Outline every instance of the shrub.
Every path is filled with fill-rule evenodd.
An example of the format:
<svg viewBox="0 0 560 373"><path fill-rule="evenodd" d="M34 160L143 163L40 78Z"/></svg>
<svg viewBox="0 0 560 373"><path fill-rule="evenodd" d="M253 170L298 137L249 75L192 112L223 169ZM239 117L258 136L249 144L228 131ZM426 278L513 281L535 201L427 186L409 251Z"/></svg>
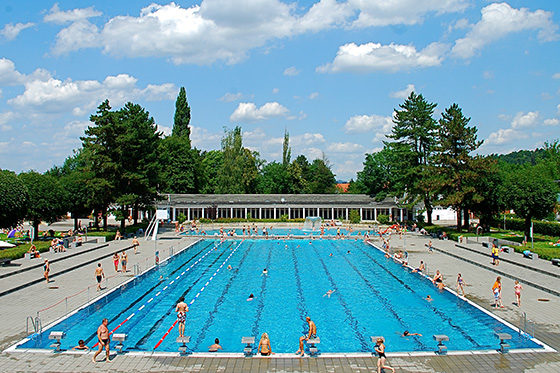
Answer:
<svg viewBox="0 0 560 373"><path fill-rule="evenodd" d="M355 224L357 224L361 222L359 211L355 210L350 210L349 215L349 219L350 223Z"/></svg>
<svg viewBox="0 0 560 373"><path fill-rule="evenodd" d="M534 233L537 233L550 236L560 236L560 223L556 222L546 222L535 220L533 220L533 227ZM524 220L517 218L506 218L506 230L513 230L524 231ZM496 225L503 229L503 219L500 224Z"/></svg>
<svg viewBox="0 0 560 373"><path fill-rule="evenodd" d="M381 224L386 224L390 222L389 217L390 216L381 214L377 216L377 221Z"/></svg>
<svg viewBox="0 0 560 373"><path fill-rule="evenodd" d="M283 214L282 216L281 214L280 221L283 222L287 222L289 220L289 216L287 214Z"/></svg>
<svg viewBox="0 0 560 373"><path fill-rule="evenodd" d="M180 213L177 217L178 223L181 224L187 220L186 216L182 213Z"/></svg>

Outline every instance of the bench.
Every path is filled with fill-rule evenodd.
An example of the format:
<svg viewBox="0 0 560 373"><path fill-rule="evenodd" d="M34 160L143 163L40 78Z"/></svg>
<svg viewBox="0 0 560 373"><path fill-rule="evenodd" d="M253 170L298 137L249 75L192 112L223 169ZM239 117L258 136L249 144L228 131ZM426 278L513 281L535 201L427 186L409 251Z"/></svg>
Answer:
<svg viewBox="0 0 560 373"><path fill-rule="evenodd" d="M560 258L555 258L551 260L552 264L558 266L560 266Z"/></svg>
<svg viewBox="0 0 560 373"><path fill-rule="evenodd" d="M241 343L246 345L243 352L244 352L245 356L250 356L252 353L253 348L252 347L252 343L253 345L255 341L255 337L242 337L242 339Z"/></svg>
<svg viewBox="0 0 560 373"><path fill-rule="evenodd" d="M180 354L186 354L187 352L187 348L186 344L190 342L190 336L185 336L183 337L177 337L176 339L176 343L180 343L179 350Z"/></svg>
<svg viewBox="0 0 560 373"><path fill-rule="evenodd" d="M502 252L506 253L510 253L514 251L513 250L511 247L507 246L502 246L501 248Z"/></svg>
<svg viewBox="0 0 560 373"><path fill-rule="evenodd" d="M114 333L112 336L113 341L119 342L118 343L115 347L115 348L119 354L122 353L122 350L124 346L122 342L124 342L127 338L127 334L121 333Z"/></svg>
<svg viewBox="0 0 560 373"><path fill-rule="evenodd" d="M55 352L59 352L62 350L60 349L61 343L61 339L65 338L66 334L64 332L60 331L53 331L49 334L48 339L57 341L50 345L50 347L55 347Z"/></svg>
<svg viewBox="0 0 560 373"><path fill-rule="evenodd" d="M500 347L499 351L502 353L506 353L509 351L510 345L505 341L513 339L512 338L512 336L510 334L506 333L495 333L495 335L500 341Z"/></svg>
<svg viewBox="0 0 560 373"><path fill-rule="evenodd" d="M11 259L5 258L1 259L0 260L0 264L1 266L5 266L11 264Z"/></svg>
<svg viewBox="0 0 560 373"><path fill-rule="evenodd" d="M307 345L308 343L309 347L310 356L314 356L315 355L318 353L318 349L316 346L316 344L320 344L320 338L316 337L317 338L314 338L307 340Z"/></svg>
<svg viewBox="0 0 560 373"><path fill-rule="evenodd" d="M445 341L449 341L449 337L446 335L442 335L444 334L440 335L433 335L434 341L435 339L438 343L437 348L438 346L438 351L435 352L439 354L441 354L442 355L447 353L447 348L444 344L443 342Z"/></svg>

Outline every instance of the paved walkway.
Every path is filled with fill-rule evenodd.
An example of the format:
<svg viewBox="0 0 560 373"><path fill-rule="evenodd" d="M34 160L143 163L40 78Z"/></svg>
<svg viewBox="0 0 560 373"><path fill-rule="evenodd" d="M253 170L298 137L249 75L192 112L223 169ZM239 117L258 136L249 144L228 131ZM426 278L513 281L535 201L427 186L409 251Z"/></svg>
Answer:
<svg viewBox="0 0 560 373"><path fill-rule="evenodd" d="M123 371L247 372L267 371L314 372L370 372L375 370L376 359L350 356L333 358L327 356L315 358L225 358L121 355L114 356L111 363L90 363L91 355L76 354L2 353L0 357L0 371L104 371L119 372ZM466 297L517 326L524 312L528 320L534 324L535 336L559 351L560 343L560 298L525 283L521 308L514 305L513 279L504 276L504 309L495 310L490 306L493 300L491 286L497 274L486 257L456 247L453 241L433 241L437 250L430 254L424 245L429 241L426 237L410 234L403 239L392 237L391 246L396 248L405 246L410 255L410 264L417 265L421 259L426 262L431 273L438 269L443 273L446 285L454 289L456 275L459 270L468 284ZM62 275L50 284L37 284L15 293L0 297L0 313L4 316L0 330L0 347L5 348L25 336L25 316L35 314L37 309L64 299L68 294L82 293L69 299L69 309L75 308L95 295L94 262ZM388 345L390 364L400 372L560 372L560 353L549 353L472 354L457 356L392 356ZM138 263L143 269L152 264L155 247L153 241L141 241L140 252L137 256L129 252L129 268ZM129 278L132 274L115 273L110 257L101 261L107 274L113 276L106 284L108 288L113 288ZM163 258L167 256L169 247L182 248L195 238L184 238L180 240L160 240L157 247ZM40 314L45 323L66 313L66 301ZM514 265L506 266L497 267L512 277L528 277L523 268ZM127 240L119 243L110 243L104 252L119 249L118 245L127 245ZM560 279L550 283L553 288L560 289ZM532 275L527 280L545 281ZM91 289L89 295L84 290L89 284ZM81 261L80 256L70 260ZM472 260L475 264L464 260Z"/></svg>

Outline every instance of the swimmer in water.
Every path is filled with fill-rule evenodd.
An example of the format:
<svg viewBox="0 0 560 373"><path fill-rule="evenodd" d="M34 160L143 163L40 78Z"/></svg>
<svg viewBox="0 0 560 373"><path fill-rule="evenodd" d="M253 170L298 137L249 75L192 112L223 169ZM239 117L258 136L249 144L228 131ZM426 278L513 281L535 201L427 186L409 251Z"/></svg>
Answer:
<svg viewBox="0 0 560 373"><path fill-rule="evenodd" d="M268 274L268 272L266 268L264 270L263 268L262 275L267 276Z"/></svg>
<svg viewBox="0 0 560 373"><path fill-rule="evenodd" d="M230 265L228 265L227 269L230 270L232 270L232 266Z"/></svg>
<svg viewBox="0 0 560 373"><path fill-rule="evenodd" d="M424 299L430 302L434 300L433 299L430 295L426 295L428 296Z"/></svg>
<svg viewBox="0 0 560 373"><path fill-rule="evenodd" d="M331 296L336 290L328 290L323 296L323 297L327 296L329 299Z"/></svg>
<svg viewBox="0 0 560 373"><path fill-rule="evenodd" d="M251 301L254 300L254 296L252 292L247 299L247 301Z"/></svg>
<svg viewBox="0 0 560 373"><path fill-rule="evenodd" d="M405 330L401 336L403 337L414 336L422 336L422 334L416 333L411 333L407 330Z"/></svg>

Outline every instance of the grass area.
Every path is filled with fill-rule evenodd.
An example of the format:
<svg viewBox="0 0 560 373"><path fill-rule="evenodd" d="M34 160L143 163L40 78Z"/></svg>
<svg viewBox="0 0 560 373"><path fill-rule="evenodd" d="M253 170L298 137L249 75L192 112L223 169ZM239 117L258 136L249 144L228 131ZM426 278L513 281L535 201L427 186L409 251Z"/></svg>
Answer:
<svg viewBox="0 0 560 373"><path fill-rule="evenodd" d="M30 243L25 243L11 248L7 248L0 251L0 259L13 259L11 260L22 258L26 252L30 249L31 245ZM49 250L50 245L50 241L35 241L34 243L37 248L40 252L44 252Z"/></svg>
<svg viewBox="0 0 560 373"><path fill-rule="evenodd" d="M560 247L551 245L551 243L557 242L560 237L556 237L539 234L535 234L533 251L537 253L541 258L549 260L556 258L560 258ZM523 232L497 229L492 229L492 231L484 233L483 236L488 236L500 239L510 240L522 244L524 237ZM476 237L476 233L470 232L463 232L459 233L455 230L447 227L432 226L425 228L429 231L445 231L452 240L458 241L458 237L461 235L465 237ZM531 250L531 244L530 240L527 244L513 247L516 252L522 252L525 250Z"/></svg>

